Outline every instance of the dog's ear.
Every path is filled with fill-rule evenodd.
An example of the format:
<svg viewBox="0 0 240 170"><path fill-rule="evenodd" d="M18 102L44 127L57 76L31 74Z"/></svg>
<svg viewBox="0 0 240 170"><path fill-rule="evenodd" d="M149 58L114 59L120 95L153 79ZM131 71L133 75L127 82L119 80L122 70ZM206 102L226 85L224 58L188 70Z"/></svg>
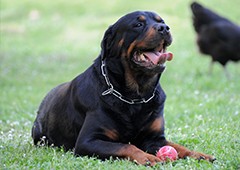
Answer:
<svg viewBox="0 0 240 170"><path fill-rule="evenodd" d="M110 26L105 32L103 39L101 43L101 58L102 60L106 58L106 56L109 56L109 53L113 44L113 26Z"/></svg>

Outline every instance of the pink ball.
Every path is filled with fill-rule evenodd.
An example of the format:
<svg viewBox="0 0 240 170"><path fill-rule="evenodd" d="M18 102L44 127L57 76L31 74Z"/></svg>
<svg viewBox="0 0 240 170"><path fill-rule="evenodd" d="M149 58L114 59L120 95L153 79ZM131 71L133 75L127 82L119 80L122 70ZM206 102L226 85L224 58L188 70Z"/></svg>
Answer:
<svg viewBox="0 0 240 170"><path fill-rule="evenodd" d="M177 152L173 147L169 146L165 146L161 147L157 152L156 155L160 160L164 161L164 162L169 160L172 161L176 160L178 158L178 154Z"/></svg>

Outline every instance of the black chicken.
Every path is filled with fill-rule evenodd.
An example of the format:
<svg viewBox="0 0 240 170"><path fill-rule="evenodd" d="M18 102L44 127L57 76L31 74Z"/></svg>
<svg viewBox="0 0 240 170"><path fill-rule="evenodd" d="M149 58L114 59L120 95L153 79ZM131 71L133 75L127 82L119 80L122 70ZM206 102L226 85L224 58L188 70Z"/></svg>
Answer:
<svg viewBox="0 0 240 170"><path fill-rule="evenodd" d="M191 8L193 15L193 24L194 28L197 33L197 43L201 52L204 54L208 54L212 57L212 61L210 67L210 71L212 71L213 62L218 62L224 67L225 73L229 78L229 76L226 69L226 65L228 61L232 61L236 62L240 60L240 27L229 20L223 17L204 7L196 2L191 3Z"/></svg>

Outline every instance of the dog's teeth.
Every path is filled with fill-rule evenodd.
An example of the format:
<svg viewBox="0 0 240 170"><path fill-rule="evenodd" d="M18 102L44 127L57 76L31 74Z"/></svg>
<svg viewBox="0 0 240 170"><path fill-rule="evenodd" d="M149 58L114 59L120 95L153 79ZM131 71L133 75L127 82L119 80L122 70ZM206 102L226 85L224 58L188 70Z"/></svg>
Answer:
<svg viewBox="0 0 240 170"><path fill-rule="evenodd" d="M140 61L146 61L146 59L144 55L142 53L139 58L140 58Z"/></svg>

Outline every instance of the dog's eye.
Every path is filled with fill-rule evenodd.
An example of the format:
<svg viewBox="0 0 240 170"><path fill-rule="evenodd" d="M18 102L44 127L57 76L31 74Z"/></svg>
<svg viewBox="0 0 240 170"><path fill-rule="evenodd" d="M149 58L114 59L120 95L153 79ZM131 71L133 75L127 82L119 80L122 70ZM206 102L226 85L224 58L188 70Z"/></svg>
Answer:
<svg viewBox="0 0 240 170"><path fill-rule="evenodd" d="M136 27L142 27L143 25L144 24L140 22L138 23L137 23L133 26Z"/></svg>
<svg viewBox="0 0 240 170"><path fill-rule="evenodd" d="M164 20L160 20L160 23L165 23Z"/></svg>

